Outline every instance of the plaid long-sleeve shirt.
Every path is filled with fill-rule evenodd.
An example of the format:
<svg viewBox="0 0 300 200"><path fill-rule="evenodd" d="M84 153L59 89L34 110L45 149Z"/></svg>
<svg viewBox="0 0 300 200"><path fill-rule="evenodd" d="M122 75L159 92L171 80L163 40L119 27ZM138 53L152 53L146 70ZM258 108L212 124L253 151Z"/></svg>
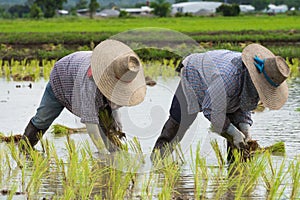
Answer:
<svg viewBox="0 0 300 200"><path fill-rule="evenodd" d="M250 110L256 107L258 101L256 91L250 78L244 84L245 76L249 75L249 74L242 62L241 53L225 50L216 50L203 53L192 54L185 58L183 62L184 67L182 68L181 75L183 89L188 105L188 113L193 114L199 112L203 112L205 117L210 120L215 131L219 133L227 130L229 123L237 124L242 122L252 125L251 115ZM241 110L241 97L243 86L252 84L250 92L247 92L247 96L251 96L256 97L251 101L247 102L246 109Z"/></svg>
<svg viewBox="0 0 300 200"><path fill-rule="evenodd" d="M51 72L50 77L50 83L53 91L57 99L70 111L74 114L81 118L81 123L99 123L98 114L99 108L106 106L105 102L104 97L97 87L92 77L88 75L88 70L90 66L92 51L79 51L81 52L76 52L64 57L55 63L54 67Z"/></svg>

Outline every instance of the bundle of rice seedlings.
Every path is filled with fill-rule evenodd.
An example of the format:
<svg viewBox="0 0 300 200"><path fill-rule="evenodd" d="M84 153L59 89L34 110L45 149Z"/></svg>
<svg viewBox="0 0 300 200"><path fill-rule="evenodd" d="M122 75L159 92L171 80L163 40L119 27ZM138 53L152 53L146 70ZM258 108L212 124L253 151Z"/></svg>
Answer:
<svg viewBox="0 0 300 200"><path fill-rule="evenodd" d="M270 146L262 148L266 151L268 151L273 154L277 154L282 155L280 154L285 154L286 150L285 149L285 143L281 141L280 142L276 142L276 143Z"/></svg>
<svg viewBox="0 0 300 200"><path fill-rule="evenodd" d="M56 124L52 125L52 130L50 131L56 135L61 134L61 135L72 134L80 132L86 132L86 128L72 128L59 124Z"/></svg>
<svg viewBox="0 0 300 200"><path fill-rule="evenodd" d="M104 109L99 111L99 117L104 129L103 131L110 141L117 147L122 149L125 148L121 140L121 139L126 138L125 133L124 133L118 128L116 123L113 117L109 114L108 110Z"/></svg>
<svg viewBox="0 0 300 200"><path fill-rule="evenodd" d="M19 134L15 135L6 136L2 133L0 131L0 141L3 142L9 143L13 141L13 142L17 142L16 143L20 141L22 137L23 136Z"/></svg>

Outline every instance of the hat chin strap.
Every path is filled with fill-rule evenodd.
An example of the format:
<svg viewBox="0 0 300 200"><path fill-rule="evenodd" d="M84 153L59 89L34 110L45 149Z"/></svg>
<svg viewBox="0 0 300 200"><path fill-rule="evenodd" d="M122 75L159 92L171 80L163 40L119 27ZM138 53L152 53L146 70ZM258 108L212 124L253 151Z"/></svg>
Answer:
<svg viewBox="0 0 300 200"><path fill-rule="evenodd" d="M279 85L279 84L274 82L267 74L264 69L265 59L262 59L260 58L256 55L255 54L254 61L255 61L254 64L258 70L260 72L258 73L263 73L264 75L264 76L269 83L274 87L278 87Z"/></svg>

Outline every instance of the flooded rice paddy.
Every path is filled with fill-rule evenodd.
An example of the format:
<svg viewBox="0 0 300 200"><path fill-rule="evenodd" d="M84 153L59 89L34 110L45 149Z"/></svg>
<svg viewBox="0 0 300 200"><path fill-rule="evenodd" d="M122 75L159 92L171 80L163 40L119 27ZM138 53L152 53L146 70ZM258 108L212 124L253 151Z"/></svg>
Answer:
<svg viewBox="0 0 300 200"><path fill-rule="evenodd" d="M166 176L159 176L156 184L149 192L145 192L144 184L152 174L153 168L149 155L168 115L168 111L175 90L179 81L178 77L164 79L158 78L156 86L148 88L146 97L144 102L137 106L128 108L121 108L121 117L123 124L123 130L126 134L128 140L138 137L145 160L137 170L135 187L131 188L130 195L125 195L126 199L166 199L160 195L166 184L173 184L171 180L166 180ZM279 141L285 142L286 150L286 157L280 156L271 156L275 165L285 159L286 163L299 159L300 151L300 112L296 111L300 106L300 80L296 79L289 82L289 99L282 109L275 111L266 110L252 114L254 122L252 129L253 139L257 139L261 146L268 146ZM173 185L174 191L171 197L175 199L196 199L195 178L195 171L191 165L195 160L197 146L200 146L200 154L211 171L219 166L217 157L210 143L213 140L217 140L222 153L225 154L226 150L225 140L210 131L210 124L200 112L198 117L186 134L181 144L182 150L185 160ZM47 82L43 78L37 82L22 82L8 81L4 78L0 78L0 131L6 135L15 134L22 134L29 120L35 113ZM17 192L12 199L28 199L24 188L34 172L30 170L21 171L12 160L11 168L5 172L1 172L0 185L1 194L0 199L7 199L9 194L4 194L5 191L10 191L14 185ZM37 192L30 198L35 199L51 199L65 195L63 189L63 182L60 174L40 178L41 184ZM234 189L223 192L221 196L218 192L221 188L220 183L215 183L210 178L202 193L197 199L213 199L222 197L222 199L235 199ZM58 157L66 162L68 161L68 152L66 147L67 137L60 137L53 135L49 129L44 137L54 145ZM108 157L103 152L99 152L90 139L87 133L69 135L78 147L89 142L93 156L100 162ZM53 124L62 124L74 128L83 127L79 119L65 109ZM264 181L259 181L252 192L242 198L246 199L267 199L267 191ZM292 189L287 185L292 184L292 179L287 177L280 185L286 186L280 199L288 199ZM36 149L42 152L42 147L39 143ZM142 194L150 193L151 197L145 198ZM5 145L3 142L0 146L2 154ZM100 194L97 190L93 188L93 194ZM225 177L219 180L226 181L226 175L220 174ZM5 165L2 160L0 165ZM287 167L282 170L288 171ZM198 185L204 180L200 180Z"/></svg>

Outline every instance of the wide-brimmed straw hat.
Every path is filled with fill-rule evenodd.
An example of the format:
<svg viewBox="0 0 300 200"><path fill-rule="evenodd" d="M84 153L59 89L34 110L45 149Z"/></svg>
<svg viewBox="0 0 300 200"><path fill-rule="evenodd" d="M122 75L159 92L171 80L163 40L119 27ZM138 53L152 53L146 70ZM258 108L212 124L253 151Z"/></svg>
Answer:
<svg viewBox="0 0 300 200"><path fill-rule="evenodd" d="M92 74L95 82L101 93L110 101L120 106L133 106L138 104L142 102L146 94L146 87L143 69L139 58L133 51L130 47L119 41L110 39L102 42L95 47L92 54L91 63Z"/></svg>
<svg viewBox="0 0 300 200"><path fill-rule="evenodd" d="M280 109L284 104L287 100L288 96L288 86L286 80L290 74L290 70L287 64L283 58L279 56L275 56L272 52L263 46L258 44L249 44L242 52L242 59L250 74L253 83L258 93L260 100L264 106L270 109Z"/></svg>

